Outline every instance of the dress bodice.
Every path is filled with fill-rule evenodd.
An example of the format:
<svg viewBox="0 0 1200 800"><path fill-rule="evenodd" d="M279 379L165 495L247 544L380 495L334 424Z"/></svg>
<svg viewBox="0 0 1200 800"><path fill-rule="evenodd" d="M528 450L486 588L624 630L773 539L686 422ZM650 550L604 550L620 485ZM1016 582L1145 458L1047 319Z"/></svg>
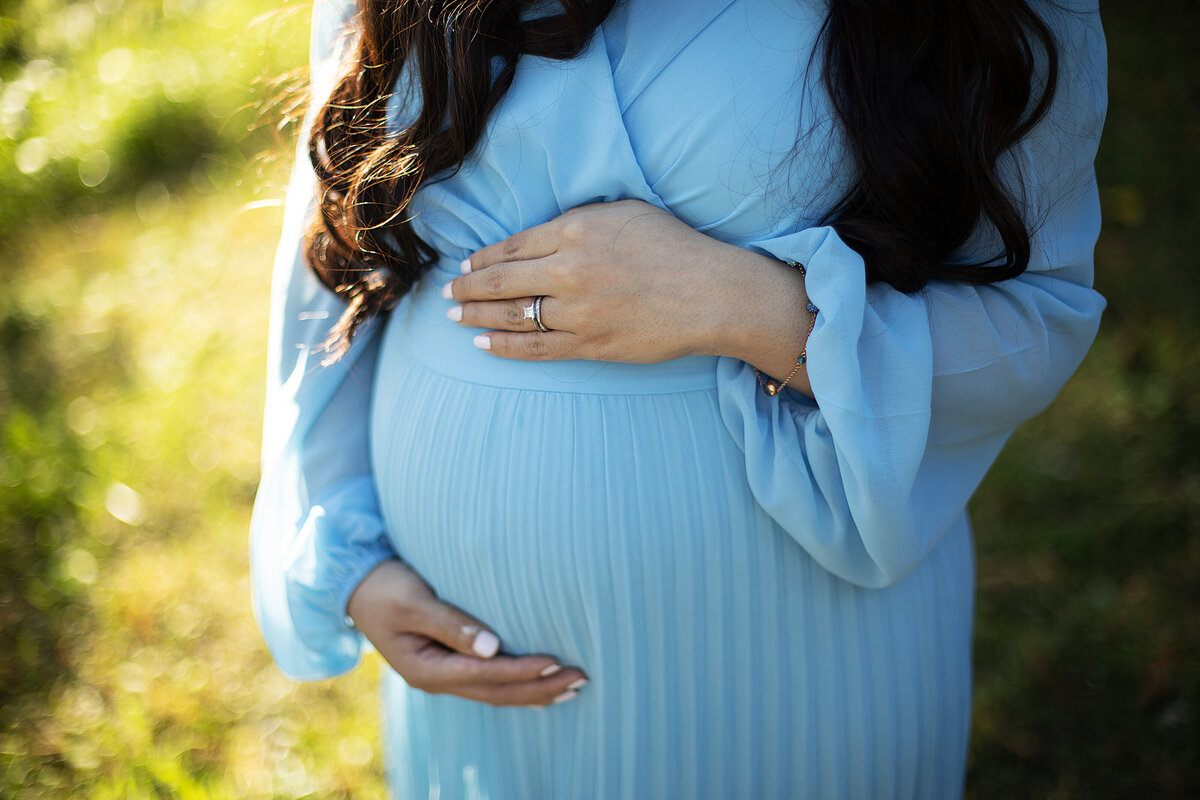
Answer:
<svg viewBox="0 0 1200 800"><path fill-rule="evenodd" d="M522 56L513 83L491 116L477 149L454 176L422 188L412 203L415 230L448 258L458 259L477 249L587 203L634 198L665 208L695 228L727 242L741 244L812 224L843 186L845 175L823 94L811 90L810 55L821 19L808 2L791 6L771 0L705 0L688 4L687 15L670 3L620 3L578 56L566 61Z"/></svg>

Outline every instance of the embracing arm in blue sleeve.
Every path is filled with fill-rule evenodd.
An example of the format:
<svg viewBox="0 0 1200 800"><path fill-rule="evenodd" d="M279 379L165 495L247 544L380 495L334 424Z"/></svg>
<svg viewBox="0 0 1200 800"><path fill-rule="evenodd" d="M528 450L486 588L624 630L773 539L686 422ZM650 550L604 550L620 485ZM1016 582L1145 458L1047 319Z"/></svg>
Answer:
<svg viewBox="0 0 1200 800"><path fill-rule="evenodd" d="M1091 288L1094 248L1101 220L1092 164L1105 114L1105 48L1096 11L1065 12L1065 62L1054 106L1014 154L1031 204L1033 254L1027 272L1015 279L981 287L936 281L920 292L905 295L883 284L866 285L863 260L829 228L814 228L755 243L750 248L807 266L806 291L820 311L807 345L808 374L816 404L796 395L768 398L760 391L749 366L732 358L720 360L720 402L724 423L746 455L748 479L757 500L820 565L848 581L875 588L896 582L916 566L965 512L966 503L1014 429L1050 403L1083 359L1097 331L1104 302Z"/></svg>
<svg viewBox="0 0 1200 800"><path fill-rule="evenodd" d="M318 282L303 259L304 228L316 202L316 180L302 139L288 191L282 235L273 271L268 358L269 362L262 455L262 478L251 523L251 565L255 615L273 656L285 673L299 679L320 679L344 672L357 664L364 638L346 622L346 604L355 587L378 563L395 556L386 537L369 465L368 426L371 387L378 339L372 326L360 331L350 352L334 365L322 366L322 342L345 305ZM315 99L329 90L338 59L338 37L354 8L354 2L319 2L315 3L312 33L312 84Z"/></svg>

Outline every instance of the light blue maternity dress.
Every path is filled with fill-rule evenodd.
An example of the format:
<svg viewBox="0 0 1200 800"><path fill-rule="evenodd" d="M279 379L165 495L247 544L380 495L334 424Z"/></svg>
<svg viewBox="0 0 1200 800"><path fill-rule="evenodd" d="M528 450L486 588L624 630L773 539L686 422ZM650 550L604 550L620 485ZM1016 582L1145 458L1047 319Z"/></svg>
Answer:
<svg viewBox="0 0 1200 800"><path fill-rule="evenodd" d="M624 0L577 58L565 63L526 57L475 154L454 178L422 189L414 203L416 231L443 256L435 269L335 367L322 368L315 350L341 306L307 274L298 247L314 189L311 172L299 158L275 270L263 479L253 520L252 553L257 616L280 667L300 679L329 677L355 665L363 640L344 620L345 601L359 580L381 560L399 554L444 597L495 627L509 653L546 652L586 669L592 680L576 700L546 709L502 708L411 690L392 672L385 677L386 755L392 789L399 798L946 798L961 795L969 721L973 568L966 502L1015 426L1044 408L1080 362L1095 334L1103 302L1090 287L1099 213L1092 163L1105 109L1105 48L1094 4L1046 16L1062 39L1064 77L1051 114L1017 149L1006 169L1024 174L1036 231L1030 269L1018 279L980 288L941 282L912 295L865 284L863 262L819 219L852 177L811 57L823 4L780 0ZM692 357L657 365L503 361L473 347L474 331L448 322L440 289L470 252L582 204L626 198L659 205L710 236L808 266L807 290L821 310L807 347L815 403L797 394L763 395L749 366L732 358ZM318 2L314 28L314 86L328 91L348 5ZM990 239L981 231L962 256L988 252ZM408 101L395 103L395 125L403 124Z"/></svg>

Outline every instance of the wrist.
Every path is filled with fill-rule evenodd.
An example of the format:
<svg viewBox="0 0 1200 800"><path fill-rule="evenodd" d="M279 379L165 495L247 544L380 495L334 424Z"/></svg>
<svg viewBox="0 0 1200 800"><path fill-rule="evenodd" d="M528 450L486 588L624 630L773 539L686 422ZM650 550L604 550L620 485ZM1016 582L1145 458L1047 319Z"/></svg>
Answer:
<svg viewBox="0 0 1200 800"><path fill-rule="evenodd" d="M711 352L744 361L759 370L765 378L780 383L792 375L786 386L811 396L806 367L797 363L805 349L814 318L808 310L809 300L805 287L803 271L773 257L730 246L730 273L733 277L721 306L723 318L714 332Z"/></svg>
<svg viewBox="0 0 1200 800"><path fill-rule="evenodd" d="M721 308L722 320L712 340L714 354L734 357L762 368L782 364L789 369L805 345L811 316L806 309L810 301L805 288L803 272L775 258L729 245L732 252L728 260L731 278Z"/></svg>
<svg viewBox="0 0 1200 800"><path fill-rule="evenodd" d="M692 351L697 354L724 356L747 360L746 356L757 349L759 305L762 295L779 290L773 283L770 272L778 262L774 259L739 247L710 239L712 248L708 256L716 266L717 284L705 287L706 295L692 298Z"/></svg>
<svg viewBox="0 0 1200 800"><path fill-rule="evenodd" d="M393 564L400 564L399 560L394 555L383 557L373 561L364 561L348 584L344 602L341 606L345 618L350 626L358 627L358 619L361 614L361 604L371 588L367 585L369 580L378 573L393 568Z"/></svg>

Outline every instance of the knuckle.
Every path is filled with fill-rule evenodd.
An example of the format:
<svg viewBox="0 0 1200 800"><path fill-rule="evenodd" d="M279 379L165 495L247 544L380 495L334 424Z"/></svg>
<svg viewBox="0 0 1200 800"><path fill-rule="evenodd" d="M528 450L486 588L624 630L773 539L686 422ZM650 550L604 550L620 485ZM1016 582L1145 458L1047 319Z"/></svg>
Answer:
<svg viewBox="0 0 1200 800"><path fill-rule="evenodd" d="M523 326L524 320L524 311L520 301L505 305L502 316L504 322L507 327L515 328Z"/></svg>
<svg viewBox="0 0 1200 800"><path fill-rule="evenodd" d="M516 258L522 249L523 241L523 237L518 235L514 235L505 240L501 244L501 251L505 260L511 260Z"/></svg>
<svg viewBox="0 0 1200 800"><path fill-rule="evenodd" d="M505 281L505 277L502 271L498 268L492 268L480 273L480 286L483 292L489 296L501 296L504 288Z"/></svg>
<svg viewBox="0 0 1200 800"><path fill-rule="evenodd" d="M387 610L389 614L400 620L411 620L416 614L419 606L409 594L404 592L397 592L391 594L388 598Z"/></svg>
<svg viewBox="0 0 1200 800"><path fill-rule="evenodd" d="M574 264L566 259L561 259L548 268L549 276L555 285L561 286L572 293L579 288L581 270L577 269Z"/></svg>
<svg viewBox="0 0 1200 800"><path fill-rule="evenodd" d="M564 242L571 243L579 243L585 241L590 231L590 225L586 219L586 215L582 214L575 214L569 218L565 219L560 233L560 237Z"/></svg>
<svg viewBox="0 0 1200 800"><path fill-rule="evenodd" d="M596 315L603 313L603 309L597 307L597 303L592 295L588 293L584 293L577 299L572 299L570 310L582 320L592 320L600 318Z"/></svg>
<svg viewBox="0 0 1200 800"><path fill-rule="evenodd" d="M542 336L529 336L526 345L528 354L535 358L544 358L548 353L549 348L546 339Z"/></svg>

